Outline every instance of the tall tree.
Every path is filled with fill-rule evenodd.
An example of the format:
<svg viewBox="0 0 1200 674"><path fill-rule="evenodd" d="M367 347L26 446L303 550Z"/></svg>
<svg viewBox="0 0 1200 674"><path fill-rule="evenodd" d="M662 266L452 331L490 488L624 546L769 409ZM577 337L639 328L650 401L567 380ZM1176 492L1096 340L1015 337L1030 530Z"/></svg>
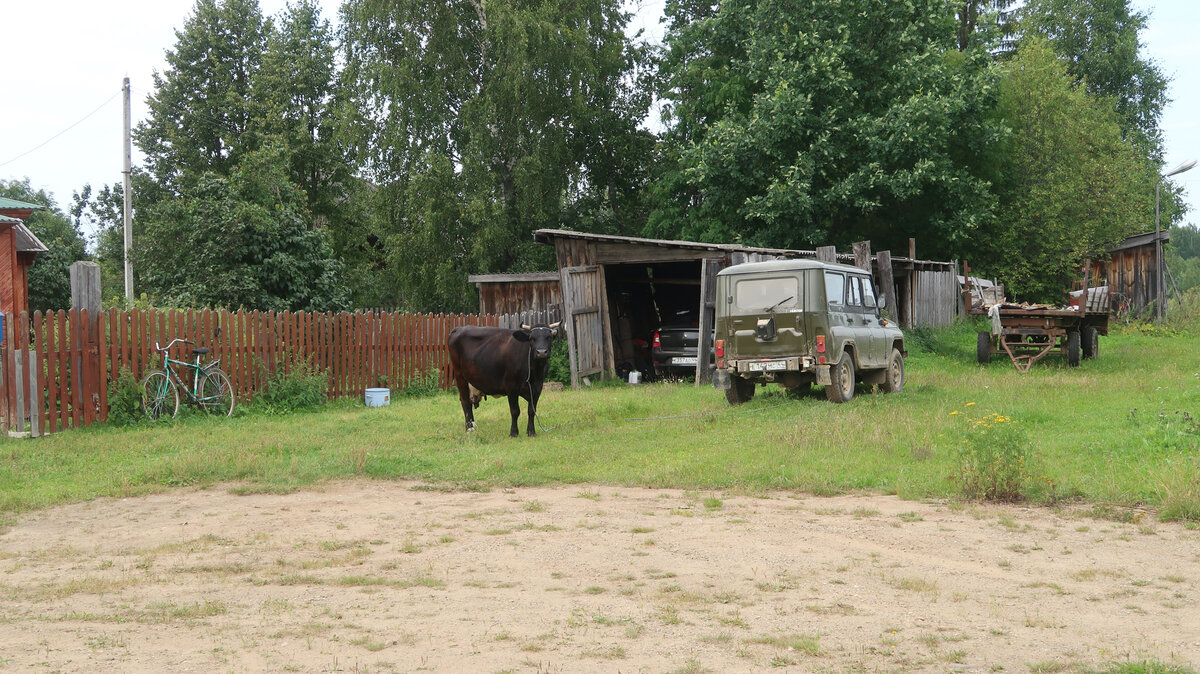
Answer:
<svg viewBox="0 0 1200 674"><path fill-rule="evenodd" d="M348 300L340 263L333 258L325 229L313 229L304 194L288 177L282 151L269 147L244 156L228 177L211 172L200 177L186 195L165 200L142 211L142 229L135 241L134 259L139 281L156 301L168 304L268 310L334 310L347 308Z"/></svg>
<svg viewBox="0 0 1200 674"><path fill-rule="evenodd" d="M994 18L1001 33L1000 40L1006 40L1012 37L1015 27L1012 17L1013 13L1009 9L1017 0L959 0L956 10L956 16L958 23L957 35L959 50L966 51L971 44L973 39L981 25L981 20L987 20L989 16ZM1003 44L996 47L1003 48Z"/></svg>
<svg viewBox="0 0 1200 674"><path fill-rule="evenodd" d="M586 0L576 3L463 0L435 3L410 0L388 3L351 0L342 8L346 95L357 104L343 127L356 146L361 168L380 188L376 198L380 259L397 282L391 291L394 304L413 308L462 310L475 303L465 291L468 272L529 270L552 264L550 251L533 243L530 234L535 228L594 221L570 208L590 198L592 213L606 209L601 226L622 231L640 226L636 197L645 175L639 172L652 147L649 135L636 128L651 100L635 77L646 56L622 32L628 18L618 0ZM434 289L424 284L430 277L440 279Z"/></svg>
<svg viewBox="0 0 1200 674"><path fill-rule="evenodd" d="M176 33L177 45L166 53L167 70L153 74L154 92L148 97L149 115L134 131L134 140L145 155L146 168L159 187L177 194L210 171L227 177L243 155L256 149L259 145L251 133L251 82L260 65L271 23L263 18L256 0L197 0L193 13Z"/></svg>
<svg viewBox="0 0 1200 674"><path fill-rule="evenodd" d="M1154 171L1137 146L1122 137L1120 120L1107 99L1097 98L1073 83L1065 61L1058 58L1044 40L1026 38L1006 66L996 113L1011 132L990 150L988 165L995 168L994 185L1000 204L994 226L979 237L972 258L981 270L1002 279L1011 298L1058 302L1086 258L1099 255L1126 236L1143 231L1153 211Z"/></svg>
<svg viewBox="0 0 1200 674"><path fill-rule="evenodd" d="M328 21L323 19L315 0L300 0L295 4L288 5L279 18L279 28L268 35L261 65L252 78L249 127L254 137L285 149L291 181L305 191L310 209L317 223L331 223L336 219L352 174L346 151L335 134L335 101L338 95L338 77L333 31Z"/></svg>
<svg viewBox="0 0 1200 674"><path fill-rule="evenodd" d="M34 311L46 311L70 308L71 294L69 267L74 262L89 259L81 230L59 208L53 197L43 190L34 190L27 178L22 181L0 181L0 196L45 206L45 210L33 211L26 224L30 230L50 251L39 254L28 271L29 310Z"/></svg>
<svg viewBox="0 0 1200 674"><path fill-rule="evenodd" d="M989 215L988 184L977 175L978 156L998 131L983 114L991 107L992 61L982 48L957 51L953 6L946 0L897 3L875 0L817 3L800 0L737 0L716 5L686 2L670 3L664 82L670 120L665 175L659 185L660 204L647 231L657 235L778 247L804 247L870 238L880 247L898 247L908 236L918 236L931 254L952 255Z"/></svg>
<svg viewBox="0 0 1200 674"><path fill-rule="evenodd" d="M1132 10L1129 0L1031 0L1021 9L1021 26L1024 33L1045 37L1058 54L1067 59L1071 76L1094 95L1108 97L1114 102L1124 133L1137 142L1144 144L1155 158L1160 158L1162 149L1159 121L1168 101L1168 79L1153 60L1143 57L1139 33L1146 28L1146 15Z"/></svg>

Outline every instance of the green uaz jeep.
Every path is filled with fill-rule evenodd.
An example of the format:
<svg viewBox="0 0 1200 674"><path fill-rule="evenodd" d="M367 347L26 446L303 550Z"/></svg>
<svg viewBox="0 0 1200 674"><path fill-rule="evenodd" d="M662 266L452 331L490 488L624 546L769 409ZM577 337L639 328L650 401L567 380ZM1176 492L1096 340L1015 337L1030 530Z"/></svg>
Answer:
<svg viewBox="0 0 1200 674"><path fill-rule="evenodd" d="M783 260L735 265L717 274L714 387L725 390L729 403L738 405L752 398L756 384L774 382L794 392L804 392L814 383L823 386L828 400L840 403L853 399L856 382L879 385L884 392L900 392L904 383L904 338L897 326L879 315L885 299L875 291L870 273L857 267L806 260Z"/></svg>

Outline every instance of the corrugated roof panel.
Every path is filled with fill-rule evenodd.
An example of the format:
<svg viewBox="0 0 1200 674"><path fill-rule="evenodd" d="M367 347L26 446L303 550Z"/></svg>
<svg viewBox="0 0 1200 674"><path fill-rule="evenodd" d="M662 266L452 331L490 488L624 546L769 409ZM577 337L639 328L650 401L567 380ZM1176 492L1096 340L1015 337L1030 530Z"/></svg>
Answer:
<svg viewBox="0 0 1200 674"><path fill-rule="evenodd" d="M0 209L18 209L39 210L43 210L47 207L39 204L21 201L0 196Z"/></svg>

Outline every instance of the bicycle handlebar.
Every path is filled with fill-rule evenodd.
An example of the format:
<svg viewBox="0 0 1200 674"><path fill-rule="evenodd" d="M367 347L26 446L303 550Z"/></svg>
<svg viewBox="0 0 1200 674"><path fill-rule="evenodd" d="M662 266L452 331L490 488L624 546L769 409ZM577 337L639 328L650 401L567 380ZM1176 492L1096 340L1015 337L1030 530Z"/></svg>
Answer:
<svg viewBox="0 0 1200 674"><path fill-rule="evenodd" d="M187 344L194 344L194 341L176 338L174 339L164 347L159 348L159 343L156 341L154 346L156 351L166 351L170 349L176 342Z"/></svg>

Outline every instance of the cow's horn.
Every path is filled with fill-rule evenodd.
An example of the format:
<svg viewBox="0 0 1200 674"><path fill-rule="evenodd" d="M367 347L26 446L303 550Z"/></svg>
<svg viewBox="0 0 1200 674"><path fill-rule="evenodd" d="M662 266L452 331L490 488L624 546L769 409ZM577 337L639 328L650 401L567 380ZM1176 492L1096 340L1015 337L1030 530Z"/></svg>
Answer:
<svg viewBox="0 0 1200 674"><path fill-rule="evenodd" d="M531 326L526 324L522 324L521 327L522 330L527 332L531 330L532 328Z"/></svg>
<svg viewBox="0 0 1200 674"><path fill-rule="evenodd" d="M561 325L561 320L560 322L556 322L549 325L548 327L552 330L557 330L560 325Z"/></svg>

